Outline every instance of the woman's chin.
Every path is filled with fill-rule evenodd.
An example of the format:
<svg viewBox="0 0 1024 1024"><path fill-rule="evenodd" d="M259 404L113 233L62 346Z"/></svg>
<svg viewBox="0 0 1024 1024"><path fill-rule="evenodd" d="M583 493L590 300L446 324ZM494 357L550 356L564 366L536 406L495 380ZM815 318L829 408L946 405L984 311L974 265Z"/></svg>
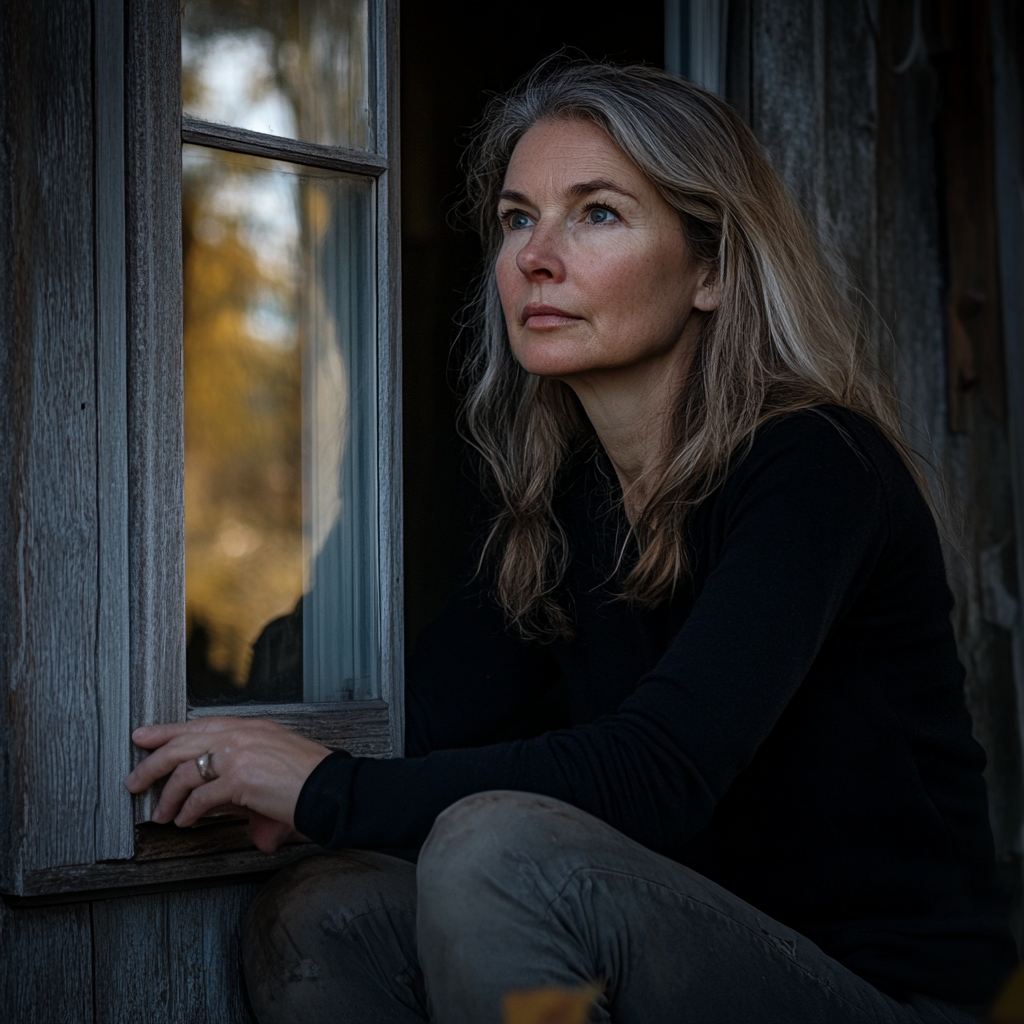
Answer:
<svg viewBox="0 0 1024 1024"><path fill-rule="evenodd" d="M594 369L594 360L586 357L578 349L574 352L556 351L554 347L536 346L527 346L524 352L513 349L513 353L525 371L536 376L558 378L570 377Z"/></svg>

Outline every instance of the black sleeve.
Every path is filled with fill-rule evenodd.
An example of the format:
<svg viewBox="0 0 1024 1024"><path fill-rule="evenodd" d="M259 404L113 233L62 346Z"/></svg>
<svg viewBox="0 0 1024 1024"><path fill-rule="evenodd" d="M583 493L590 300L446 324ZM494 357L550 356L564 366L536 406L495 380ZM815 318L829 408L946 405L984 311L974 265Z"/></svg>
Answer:
<svg viewBox="0 0 1024 1024"><path fill-rule="evenodd" d="M717 496L710 529L720 534L708 550L718 551L691 613L658 664L613 714L586 725L550 732L532 739L386 761L332 756L324 760L305 783L295 812L298 830L327 846L414 847L423 842L436 816L453 802L471 793L494 789L530 791L562 799L602 819L649 848L662 852L677 848L704 825L734 778L750 761L806 675L829 630L866 582L884 547L889 530L883 485L871 462L821 416L789 417L766 430Z"/></svg>

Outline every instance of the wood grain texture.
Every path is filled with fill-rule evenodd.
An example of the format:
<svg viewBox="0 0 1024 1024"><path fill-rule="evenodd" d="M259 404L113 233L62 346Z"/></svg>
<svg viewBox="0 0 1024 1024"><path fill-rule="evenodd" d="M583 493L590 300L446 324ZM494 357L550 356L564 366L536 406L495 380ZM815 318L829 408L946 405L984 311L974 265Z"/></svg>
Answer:
<svg viewBox="0 0 1024 1024"><path fill-rule="evenodd" d="M977 386L1000 425L1006 422L1005 383L996 225L990 5L988 0L979 0L968 6L951 0L938 3L940 48L933 58L943 87L939 123L943 149L949 285L947 305L949 408L951 429L958 433L967 430L966 393Z"/></svg>
<svg viewBox="0 0 1024 1024"><path fill-rule="evenodd" d="M123 0L94 0L95 203L98 532L99 558L96 666L99 737L98 801L96 811L96 859L126 858L132 856L132 799L120 783L131 768L129 661L128 492L125 254L125 193Z"/></svg>
<svg viewBox="0 0 1024 1024"><path fill-rule="evenodd" d="M912 444L940 468L946 457L946 400L942 294L942 254L939 233L939 169L935 159L933 133L934 96L932 74L925 61L898 75L892 70L906 51L910 27L908 10L900 12L893 3L880 6L877 72L877 167L873 183L877 193L878 221L878 255L877 288L872 298L885 327L889 366L903 404L905 429ZM941 472L932 474L932 484L938 494L941 487Z"/></svg>
<svg viewBox="0 0 1024 1024"><path fill-rule="evenodd" d="M2 871L6 888L16 888L20 869L93 860L97 749L96 695L97 457L93 216L92 16L88 0L62 0L45 4L9 4L2 7L2 181L5 261L0 286L4 294L3 379L0 419L3 470L0 615L4 621L1 661L4 707Z"/></svg>
<svg viewBox="0 0 1024 1024"><path fill-rule="evenodd" d="M1008 426L1011 480L1014 500L1014 524L1017 582L1024 580L1024 498L1024 12L1015 0L993 0L992 33L995 94L996 189L998 208L1002 310L1007 370ZM1018 605L1018 614L1013 633L1017 728L1020 746L1024 748L1024 621ZM1018 917L1018 948L1024 947L1024 930Z"/></svg>
<svg viewBox="0 0 1024 1024"><path fill-rule="evenodd" d="M135 851L135 862L190 856L194 857L236 852L255 849L248 833L247 817L242 811L241 820L230 818L222 820L203 819L203 824L183 830L171 824L142 823L136 826Z"/></svg>
<svg viewBox="0 0 1024 1024"><path fill-rule="evenodd" d="M949 433L946 334L946 298L947 236L943 228L944 178L941 147L936 145L938 69L943 60L941 35L929 34L940 49L923 49L905 71L896 72L912 38L913 12L910 2L880 5L878 83L879 310L892 333L898 386L912 443L930 457L934 470L929 471L936 494L953 507L954 542L947 547L947 568L956 600L953 616L960 656L966 670L965 695L974 723L974 734L986 751L989 806L998 859L1008 888L1019 888L1022 798L1021 747L1017 724L1013 658L1012 612L1005 599L1019 589L1013 562L1014 517L1008 436L979 387L962 395L964 432Z"/></svg>
<svg viewBox="0 0 1024 1024"><path fill-rule="evenodd" d="M402 459L402 403L400 218L399 79L399 41L398 0L386 0L374 5L377 17L375 61L378 90L376 101L376 135L379 152L386 156L389 168L378 181L378 251L379 343L378 378L380 382L378 436L380 440L380 565L382 680L381 696L388 706L390 743L387 756L401 756L404 751L404 595Z"/></svg>
<svg viewBox="0 0 1024 1024"><path fill-rule="evenodd" d="M14 498L19 465L13 441L17 438L12 384L20 372L21 360L15 342L17 291L12 273L0 278L0 404L0 435L8 440L0 450L0 611L11 626L0 631L0 683L4 700L0 723L0 748L8 753L0 762L0 890L17 892L21 883L22 852L20 838L23 798L19 788L18 759L21 755L16 716L19 712L10 689L17 647L15 621L9 617L18 605L15 596L18 592L19 504ZM16 66L12 50L19 21L8 6L0 10L0 146L0 267L15 267L15 226L18 222L15 171L15 144L19 135L15 110L11 108L9 78Z"/></svg>
<svg viewBox="0 0 1024 1024"><path fill-rule="evenodd" d="M180 23L174 5L129 4L126 37L128 430L129 434L129 553L131 718L132 725L185 719L184 504L180 109ZM136 821L149 819L149 795L136 799Z"/></svg>
<svg viewBox="0 0 1024 1024"><path fill-rule="evenodd" d="M383 699L343 703L316 703L280 705L270 704L235 705L223 707L190 708L188 714L189 719L216 717L220 716L269 719L293 729L318 742L335 749L344 749L355 756L390 756L394 748L391 736L391 707Z"/></svg>
<svg viewBox="0 0 1024 1024"><path fill-rule="evenodd" d="M0 1020L14 1024L37 1022L48 1024L93 1024L92 989L93 985L90 907L86 904L37 908L10 908L0 901Z"/></svg>
<svg viewBox="0 0 1024 1024"><path fill-rule="evenodd" d="M95 998L95 1021L99 1024L135 1024L256 1024L247 1009L243 988L239 945L242 919L259 886L243 883L223 887L171 892L121 899L98 900L92 904L97 983Z"/></svg>
<svg viewBox="0 0 1024 1024"><path fill-rule="evenodd" d="M182 115L181 137L184 142L273 159L294 162L336 171L376 176L387 168L386 160L372 152L345 149L271 135L233 126L206 122L188 115Z"/></svg>
<svg viewBox="0 0 1024 1024"><path fill-rule="evenodd" d="M751 5L748 47L751 124L812 226L833 269L853 296L874 293L876 260L875 155L875 47L863 4L832 4L819 0L773 0ZM743 76L736 69L729 76L733 89L743 89Z"/></svg>
<svg viewBox="0 0 1024 1024"><path fill-rule="evenodd" d="M753 7L751 28L751 125L776 168L813 224L817 227L820 192L818 179L823 166L823 135L821 131L824 89L824 0L765 0Z"/></svg>
<svg viewBox="0 0 1024 1024"><path fill-rule="evenodd" d="M295 844L270 855L248 850L202 856L184 856L146 861L124 861L26 871L23 886L23 896L40 897L55 894L97 891L152 886L174 885L189 881L265 874L303 857L319 852L319 848L308 844Z"/></svg>

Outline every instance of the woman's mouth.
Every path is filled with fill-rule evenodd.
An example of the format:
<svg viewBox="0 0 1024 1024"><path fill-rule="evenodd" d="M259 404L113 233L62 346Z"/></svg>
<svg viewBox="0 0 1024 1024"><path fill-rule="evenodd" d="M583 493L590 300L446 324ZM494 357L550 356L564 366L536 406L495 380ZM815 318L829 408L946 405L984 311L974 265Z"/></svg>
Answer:
<svg viewBox="0 0 1024 1024"><path fill-rule="evenodd" d="M536 303L531 303L524 307L522 314L522 324L529 329L548 329L564 326L581 318L566 311L553 306Z"/></svg>

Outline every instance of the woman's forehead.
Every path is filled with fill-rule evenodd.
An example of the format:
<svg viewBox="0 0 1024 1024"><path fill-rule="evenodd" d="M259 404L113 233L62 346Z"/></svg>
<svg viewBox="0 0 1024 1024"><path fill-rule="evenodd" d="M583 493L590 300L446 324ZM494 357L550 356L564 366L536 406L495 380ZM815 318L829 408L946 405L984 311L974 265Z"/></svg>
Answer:
<svg viewBox="0 0 1024 1024"><path fill-rule="evenodd" d="M540 189L563 191L578 183L605 180L624 187L631 192L645 177L639 169L600 127L589 122L577 120L543 121L529 129L517 143L507 167L503 186L503 190L524 194Z"/></svg>

